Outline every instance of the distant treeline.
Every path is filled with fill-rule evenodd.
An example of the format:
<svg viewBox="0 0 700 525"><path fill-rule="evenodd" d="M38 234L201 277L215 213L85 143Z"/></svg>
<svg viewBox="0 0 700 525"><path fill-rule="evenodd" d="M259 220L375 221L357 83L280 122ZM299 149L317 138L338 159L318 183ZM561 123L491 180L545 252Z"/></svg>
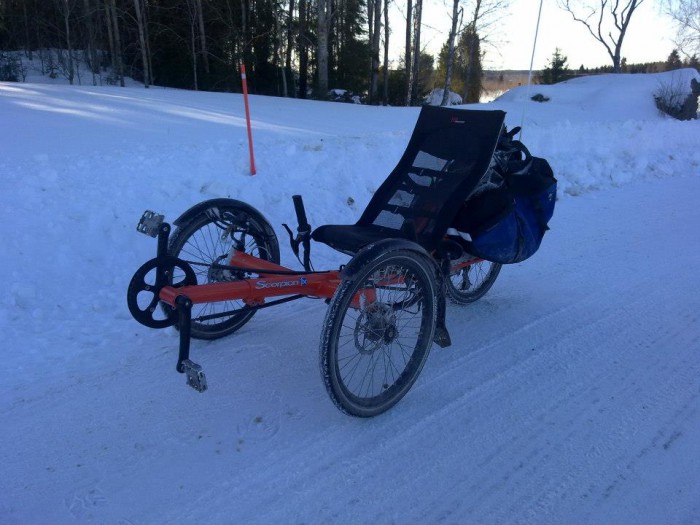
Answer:
<svg viewBox="0 0 700 525"><path fill-rule="evenodd" d="M28 60L40 59L43 74L66 77L71 83L86 80L76 78L79 65L88 68L100 81L123 85L124 76L149 84L190 89L241 92L240 65L245 64L248 74L248 87L252 93L305 98L309 96L325 97L329 88L340 88L380 98L382 88L390 103L406 103L412 92L417 96L408 102L420 102L419 95L432 88L433 58L422 53L410 63L409 71L388 71L386 53L380 54L380 45L388 36L388 19L384 16L389 0L0 0L0 60L4 56L5 63L0 65L0 76L21 79L22 71L11 71L18 66L8 52L22 52ZM414 42L415 24L396 29L396 41L408 51Z"/></svg>
<svg viewBox="0 0 700 525"><path fill-rule="evenodd" d="M588 68L582 65L576 70L568 68L568 59L558 47L548 62L547 66L535 76L536 82L544 84L553 84L581 76L614 73L613 65ZM661 61L653 62L628 64L624 57L621 61L621 73L635 74L640 73L656 73L670 71L685 68L694 68L700 72L700 62L696 56L681 60L678 50L673 50L665 62Z"/></svg>
<svg viewBox="0 0 700 525"><path fill-rule="evenodd" d="M695 56L685 59L681 59L677 50L673 50L666 61L651 62L645 63L627 64L625 59L622 60L621 67L623 73L654 73L670 71L685 68L693 68L700 72L700 60ZM597 74L612 73L612 66L604 66L592 68L586 68L582 65L577 71L578 74Z"/></svg>
<svg viewBox="0 0 700 525"><path fill-rule="evenodd" d="M431 89L443 87L446 75L446 45L436 58L422 51L396 69L390 71L386 51L380 57L380 48L389 37L388 19L383 16L390 0L0 0L0 80L21 81L26 77L26 59L47 76L67 78L70 83L123 84L126 76L146 84L210 91L241 91L240 65L245 64L248 71L248 87L252 93L275 96L328 98L329 88L345 89L335 99L397 105L420 104ZM528 81L520 74L482 72L479 34L465 40L464 34L458 39L451 88L461 95L475 90L474 101L482 90L498 92ZM612 66L570 69L558 48L547 66L533 77L534 82L553 83L577 76L612 72ZM623 58L621 71L631 73L661 72L682 67L699 67L697 58L681 60L675 50L664 63L627 64ZM420 41L416 32L420 23L398 28L391 38L405 44L405 56L410 56L412 46ZM323 25L319 13L332 13ZM423 0L406 0L408 5L419 6Z"/></svg>

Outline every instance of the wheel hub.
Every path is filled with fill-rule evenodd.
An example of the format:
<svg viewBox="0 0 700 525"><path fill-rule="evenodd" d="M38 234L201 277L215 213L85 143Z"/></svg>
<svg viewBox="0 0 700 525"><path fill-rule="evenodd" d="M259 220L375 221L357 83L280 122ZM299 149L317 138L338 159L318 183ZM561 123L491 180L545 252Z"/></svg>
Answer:
<svg viewBox="0 0 700 525"><path fill-rule="evenodd" d="M219 268L215 268L210 266L208 270L207 275L208 283L225 282L229 282L237 279L231 270ZM225 265L227 262L227 255L222 255L215 260L213 264Z"/></svg>
<svg viewBox="0 0 700 525"><path fill-rule="evenodd" d="M355 345L357 350L363 354L369 354L373 353L383 345L390 344L398 335L398 330L396 326L396 317L391 306L380 303L373 303L362 311L356 322L355 333Z"/></svg>

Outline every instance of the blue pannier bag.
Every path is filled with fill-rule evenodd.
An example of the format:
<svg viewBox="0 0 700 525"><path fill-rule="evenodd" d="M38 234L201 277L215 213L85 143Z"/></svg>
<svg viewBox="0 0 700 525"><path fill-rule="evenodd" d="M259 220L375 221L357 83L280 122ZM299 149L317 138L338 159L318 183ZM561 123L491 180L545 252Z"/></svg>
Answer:
<svg viewBox="0 0 700 525"><path fill-rule="evenodd" d="M549 163L544 159L531 156L522 144L512 141L519 151L523 152L525 159L517 158L492 167L462 207L452 224L452 228L448 233L458 233L458 239L468 253L489 261L505 264L521 262L534 254L539 248L555 207L557 183Z"/></svg>

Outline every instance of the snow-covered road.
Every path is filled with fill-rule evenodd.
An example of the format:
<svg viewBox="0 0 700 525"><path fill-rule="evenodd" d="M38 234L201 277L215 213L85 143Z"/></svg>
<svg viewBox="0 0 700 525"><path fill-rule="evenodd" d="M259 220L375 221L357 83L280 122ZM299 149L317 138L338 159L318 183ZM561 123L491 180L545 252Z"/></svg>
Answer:
<svg viewBox="0 0 700 525"><path fill-rule="evenodd" d="M322 301L304 300L259 312L238 334L215 342L194 341L192 355L206 370L210 388L204 395L189 389L175 369L178 338L174 330L149 330L129 318L124 295L130 274L155 251L155 243L133 230L144 200L187 202L212 195L199 187L207 176L223 189L235 186L206 172L229 161L222 141L192 147L202 129L193 124L193 137L158 149L136 145L143 138L136 134L129 151L118 144L81 154L76 143L60 156L27 139L17 142L28 154L4 156L2 204L3 274L9 280L0 304L1 361L0 380L0 524L305 523L582 523L688 524L700 522L700 246L698 241L700 178L690 150L678 153L692 169L673 173L643 172L637 182L561 198L540 252L526 262L504 268L490 293L472 306L447 308L452 347L433 350L415 386L395 408L378 418L361 420L341 415L327 397L318 369L318 342L326 306ZM366 139L329 138L316 150L291 137L282 158L321 155L344 176L355 161L373 158L379 147ZM233 197L268 203L265 211L281 236L280 219L292 220L291 188L275 189L290 166L272 166ZM293 166L289 175L313 197L306 202L312 217L333 218L333 204L320 200L329 182L297 178L305 167ZM360 206L370 191L367 176L354 187L342 186L341 201L353 194ZM406 138L386 125L387 148L395 156ZM105 129L107 138L122 133L91 118L87 133ZM264 151L283 142L271 131L260 139ZM144 162L152 172L152 179L135 178ZM565 158L564 139L554 157ZM657 162L646 149L638 157ZM289 248L283 245L283 259L291 262ZM531 131L534 143L546 132ZM322 263L334 257L317 251Z"/></svg>
<svg viewBox="0 0 700 525"><path fill-rule="evenodd" d="M312 300L262 312L237 335L214 343L195 342L194 353L209 375L210 391L201 395L187 388L174 368L177 339L173 333L100 326L101 315L84 317L94 335L56 344L95 345L99 356L62 377L34 377L29 366L21 383L3 397L4 440L1 514L5 523L69 523L75 520L98 523L369 523L507 523L691 523L700 516L700 284L696 225L700 223L700 210L687 195L700 195L700 178L668 179L563 201L542 251L526 264L505 268L490 294L470 307L450 306L448 324L454 343L449 349L435 348L416 386L392 412L367 422L339 414L326 397L317 369L317 340L326 305Z"/></svg>

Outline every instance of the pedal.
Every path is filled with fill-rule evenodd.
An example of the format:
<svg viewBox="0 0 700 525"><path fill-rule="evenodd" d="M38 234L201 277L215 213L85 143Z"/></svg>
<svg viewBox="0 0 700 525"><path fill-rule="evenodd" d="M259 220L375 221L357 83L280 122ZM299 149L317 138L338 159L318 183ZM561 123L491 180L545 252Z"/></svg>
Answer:
<svg viewBox="0 0 700 525"><path fill-rule="evenodd" d="M137 226L137 231L153 237L157 237L161 226L164 221L164 215L157 214L147 209L143 214Z"/></svg>
<svg viewBox="0 0 700 525"><path fill-rule="evenodd" d="M199 392L204 392L208 389L206 378L201 366L188 359L181 362L182 371L186 374L187 380L187 385L193 388Z"/></svg>

